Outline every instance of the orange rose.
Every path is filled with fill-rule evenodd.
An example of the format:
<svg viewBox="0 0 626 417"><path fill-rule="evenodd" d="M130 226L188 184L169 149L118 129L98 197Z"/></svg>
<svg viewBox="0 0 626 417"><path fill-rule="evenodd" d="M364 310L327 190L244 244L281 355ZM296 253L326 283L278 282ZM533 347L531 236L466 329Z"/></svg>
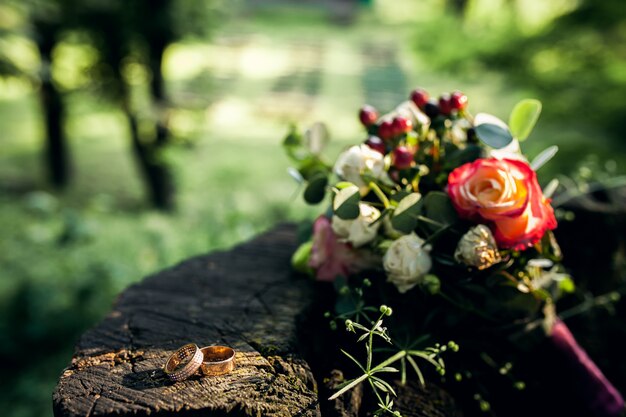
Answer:
<svg viewBox="0 0 626 417"><path fill-rule="evenodd" d="M549 200L544 197L535 173L525 161L506 159L479 159L473 162L462 165L451 172L448 178L448 193L460 217L489 224L493 230L496 241L500 247L521 250L528 248L541 239L546 231L554 229L557 224Z"/></svg>

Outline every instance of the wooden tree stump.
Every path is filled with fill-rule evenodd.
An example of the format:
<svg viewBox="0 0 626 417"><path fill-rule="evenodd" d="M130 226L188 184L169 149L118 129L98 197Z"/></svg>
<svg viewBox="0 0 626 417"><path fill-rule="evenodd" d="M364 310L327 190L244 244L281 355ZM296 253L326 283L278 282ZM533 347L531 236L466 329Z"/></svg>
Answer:
<svg viewBox="0 0 626 417"><path fill-rule="evenodd" d="M289 260L296 247L295 226L282 225L270 232L231 250L194 258L150 277L123 292L109 315L80 339L70 366L63 373L53 396L53 408L55 417L130 416L321 416L316 381L309 365L300 354L299 327L315 299L313 281L292 275ZM162 372L162 366L173 351L190 341L202 346L214 344L228 345L236 349L237 368L229 374L215 377L195 376L183 382L171 383ZM434 387L433 404L425 405L430 395L416 394L421 398L406 415L433 417L453 414L443 411L454 407L450 396ZM360 416L362 390L358 389L349 397L341 398L330 404L324 416ZM326 377L317 375L320 382Z"/></svg>
<svg viewBox="0 0 626 417"><path fill-rule="evenodd" d="M150 277L122 293L113 310L105 320L84 335L78 343L71 365L63 372L53 397L54 416L134 415L185 416L211 415L248 416L319 416L315 381L308 365L297 353L296 331L298 319L308 308L312 287L308 280L291 278L289 259L296 245L294 227L282 226L267 234L227 252L221 252L195 258ZM199 345L226 344L236 349L237 368L230 374L218 377L196 377L174 384L167 379L161 369L168 356L177 348L191 341Z"/></svg>

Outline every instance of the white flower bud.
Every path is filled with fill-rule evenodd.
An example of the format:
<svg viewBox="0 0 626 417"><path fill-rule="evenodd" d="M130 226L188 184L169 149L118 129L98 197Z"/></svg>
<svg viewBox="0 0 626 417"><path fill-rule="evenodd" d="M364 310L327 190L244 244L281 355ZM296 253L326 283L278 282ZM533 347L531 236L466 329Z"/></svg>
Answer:
<svg viewBox="0 0 626 417"><path fill-rule="evenodd" d="M383 179L387 178L387 174L385 170L385 164L383 155L366 145L358 145L351 147L339 156L334 167L334 171L339 178L357 185L360 189L362 194L367 193L368 185L362 180L362 175L366 174L378 179Z"/></svg>
<svg viewBox="0 0 626 417"><path fill-rule="evenodd" d="M478 225L469 230L460 240L455 252L455 258L458 262L475 267L481 270L488 268L501 261L501 257L491 230L486 225Z"/></svg>
<svg viewBox="0 0 626 417"><path fill-rule="evenodd" d="M334 215L332 219L332 228L335 234L341 239L352 244L355 247L360 247L372 241L377 235L378 230L380 226L380 222L373 224L381 215L379 210L365 203L360 202L359 205L360 214L356 219L346 220Z"/></svg>
<svg viewBox="0 0 626 417"><path fill-rule="evenodd" d="M432 266L431 258L429 253L430 247L422 245L425 241L412 232L411 234L400 237L391 244L386 253L383 259L383 265L388 277L388 281L393 283L397 288L400 293L404 293L417 285L430 270Z"/></svg>

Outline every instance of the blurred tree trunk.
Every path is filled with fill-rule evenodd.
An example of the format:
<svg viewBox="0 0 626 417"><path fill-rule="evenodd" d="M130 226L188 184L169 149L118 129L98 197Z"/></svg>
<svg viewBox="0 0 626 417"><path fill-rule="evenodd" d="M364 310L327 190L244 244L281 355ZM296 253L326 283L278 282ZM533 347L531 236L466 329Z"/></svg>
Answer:
<svg viewBox="0 0 626 417"><path fill-rule="evenodd" d="M145 26L143 26L143 34L147 49L147 64L152 75L150 83L151 102L156 110L155 123L156 136L150 144L143 145L134 138L133 141L137 152L148 178L152 193L152 201L155 206L162 209L173 209L175 190L172 176L169 167L159 156L164 148L169 143L170 135L166 117L166 110L168 106L162 69L164 52L166 48L174 39L171 30L173 23L170 18L171 10L171 0L152 0L144 3Z"/></svg>
<svg viewBox="0 0 626 417"><path fill-rule="evenodd" d="M139 132L137 117L130 107L128 103L124 103L124 111L128 119L131 136L132 147L140 169L146 181L150 195L150 201L154 207L163 210L170 210L174 208L174 191L172 177L168 165L164 162L159 154L160 148L155 142L147 143L143 141Z"/></svg>
<svg viewBox="0 0 626 417"><path fill-rule="evenodd" d="M465 13L467 9L469 1L467 0L448 0L448 6L457 16L461 17L465 16Z"/></svg>
<svg viewBox="0 0 626 417"><path fill-rule="evenodd" d="M46 139L45 152L45 161L49 179L55 187L62 188L68 184L70 175L68 147L63 129L63 123L65 111L61 95L53 83L51 70L52 58L52 53L55 43L55 30L47 25L40 24L36 26L39 32L36 38L41 60L41 79L40 98L43 109Z"/></svg>
<svg viewBox="0 0 626 417"><path fill-rule="evenodd" d="M143 137L140 131L138 114L132 103L132 88L126 81L121 72L124 59L128 54L134 33L113 30L117 24L121 25L119 17L110 17L109 21L114 25L103 30L105 44L102 48L107 50L106 60L116 72L115 81L117 85L115 93L128 120L133 153L146 184L150 202L153 207L162 210L172 210L175 205L174 197L175 191L171 170L163 156L164 149L168 143L169 133L161 109L165 108L165 98L161 62L165 48L168 43L163 41L156 35L153 40L146 36L144 25L157 25L161 22L153 22L154 17L159 13L167 13L167 11L151 10L151 6L159 10L163 0L155 0L140 10L141 22L131 29L139 32L146 42L147 53L146 64L152 72L152 77L149 88L149 100L157 109L154 122L156 134L152 137ZM143 3L135 3L136 7Z"/></svg>

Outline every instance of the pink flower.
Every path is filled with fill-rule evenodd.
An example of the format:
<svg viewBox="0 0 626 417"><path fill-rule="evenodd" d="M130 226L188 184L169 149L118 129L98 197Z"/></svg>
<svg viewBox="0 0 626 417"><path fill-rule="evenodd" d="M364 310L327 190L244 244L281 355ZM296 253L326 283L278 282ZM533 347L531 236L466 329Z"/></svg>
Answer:
<svg viewBox="0 0 626 417"><path fill-rule="evenodd" d="M332 229L330 220L324 216L320 216L316 220L313 226L313 244L308 265L315 270L317 279L321 281L333 281L338 276L348 276L367 268L372 265L372 259L368 260L364 252L357 251L349 244L340 242Z"/></svg>
<svg viewBox="0 0 626 417"><path fill-rule="evenodd" d="M537 181L536 174L526 162L517 160L489 158L477 160L459 167L450 173L448 180L448 193L460 217L491 225L495 239L501 248L511 248L517 250L523 250L533 245L541 239L546 231L554 229L557 225L549 200L545 198Z"/></svg>

